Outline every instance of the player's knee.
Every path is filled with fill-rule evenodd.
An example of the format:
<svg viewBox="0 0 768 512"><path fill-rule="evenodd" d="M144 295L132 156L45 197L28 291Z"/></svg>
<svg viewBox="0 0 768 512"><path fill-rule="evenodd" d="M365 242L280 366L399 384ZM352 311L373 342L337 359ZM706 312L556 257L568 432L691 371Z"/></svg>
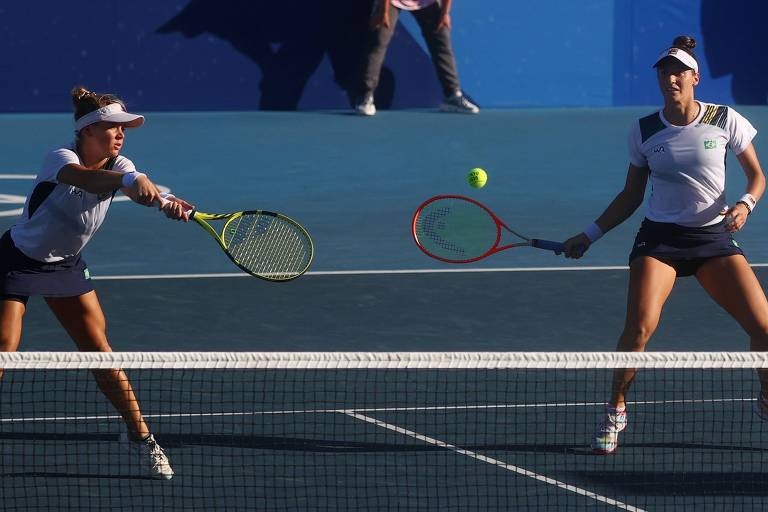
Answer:
<svg viewBox="0 0 768 512"><path fill-rule="evenodd" d="M655 331L655 326L643 323L637 323L639 324L625 326L619 341L619 349L622 351L638 352L643 351L645 346Z"/></svg>
<svg viewBox="0 0 768 512"><path fill-rule="evenodd" d="M0 352L15 352L18 348L20 340L20 336L15 332L10 331L0 331Z"/></svg>

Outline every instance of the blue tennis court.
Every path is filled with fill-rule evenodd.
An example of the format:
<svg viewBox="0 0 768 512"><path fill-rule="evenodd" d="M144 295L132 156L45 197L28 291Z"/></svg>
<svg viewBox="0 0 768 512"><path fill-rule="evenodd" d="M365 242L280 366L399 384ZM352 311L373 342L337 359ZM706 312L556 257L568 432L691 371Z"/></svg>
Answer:
<svg viewBox="0 0 768 512"><path fill-rule="evenodd" d="M283 212L303 222L313 236L317 252L310 276L282 286L227 275L235 272L214 242L195 226L170 222L155 210L124 202L115 203L102 229L84 252L107 312L113 346L120 350L139 350L149 346L170 350L340 350L466 349L499 350L612 350L623 321L627 256L643 209L595 245L578 263L543 251L523 249L507 251L470 266L453 266L432 261L418 250L409 235L412 213L425 198L442 193L459 193L481 200L524 234L557 240L568 238L597 216L624 184L627 162L624 136L631 121L649 109L508 110L488 111L478 117L448 116L429 111L385 112L373 121L341 113L150 113L146 127L129 133L125 153L162 185L208 212L258 208ZM71 120L67 115L9 115L0 117L3 210L0 229L11 225L46 149L68 140ZM679 279L651 348L662 350L741 350L745 336L691 279ZM69 347L69 341L40 305L31 307L23 346L30 351ZM759 212L736 237L759 276L768 260L768 247L760 237L768 222ZM481 190L469 189L464 180L467 170L478 165L488 170L490 183ZM743 191L744 178L737 163L728 161L729 198ZM758 128L768 123L768 110L758 107L742 108ZM232 310L253 315L247 325L222 319ZM208 315L189 314L189 307L204 299ZM227 337L200 326L215 326L218 320L229 326ZM127 307L141 316L120 314Z"/></svg>
<svg viewBox="0 0 768 512"><path fill-rule="evenodd" d="M311 273L291 283L272 284L237 274L214 242L197 227L168 221L156 211L118 200L103 227L84 252L107 317L111 344L117 351L348 351L352 352L537 351L567 352L612 351L623 324L627 280L626 259L642 211L605 237L578 263L535 249L509 250L477 264L462 267L439 264L423 256L410 238L410 220L416 207L429 196L444 193L466 194L491 206L508 224L528 235L562 241L594 219L623 185L627 164L625 135L630 122L651 109L648 108L484 110L478 117L449 116L421 109L382 113L371 121L339 112L271 113L150 113L145 128L129 133L124 153L157 182L206 211L221 212L252 208L280 211L302 222L313 236L317 255ZM531 478L503 470L489 460L543 474L553 458L568 458L571 470L547 477L604 495L646 494L642 504L672 503L683 509L702 493L713 511L736 495L744 507L763 505L764 426L748 422L752 403L733 401L725 405L689 403L671 413L654 406L638 407L638 416L660 424L609 460L588 454L589 432L582 428L598 410L597 404L566 409L586 418L561 437L536 431L543 418L533 413L518 425L510 410L410 411L384 410L373 419L465 449L484 458L467 457L404 434L343 413L321 413L300 432L286 416L261 422L258 430L238 433L240 422L199 423L206 435L163 428L167 419L157 418L157 435L174 460L221 458L236 435L262 461L246 474L218 475L222 495L174 499L173 486L203 485L207 473L180 474L167 486L161 509L252 507L227 494L227 478L274 488L275 495L258 497L278 510L338 510L359 505L361 499L389 488L403 488L415 502L450 510L500 510L516 506L508 494L501 500L495 490ZM0 117L0 231L11 225L45 151L70 139L70 115L4 115ZM749 339L691 278L678 280L650 349L654 351L746 351ZM139 488L155 495L159 483L134 480L111 465L86 465L78 470L35 467L24 474L4 475L5 482L42 478L67 486L83 479L96 497L101 488L126 496ZM72 344L41 300L30 301L21 348L26 351L73 350ZM66 421L22 433L66 456L70 445L108 442L117 437L115 419L99 434L61 441L72 430ZM728 417L751 425L736 442L713 446L685 439L688 417L702 425ZM761 281L765 283L768 248L762 240L768 218L759 209L737 237ZM364 468L379 466L407 467L425 456L436 473L400 476L401 482L380 482ZM453 489L478 467L485 482L470 494L434 500L419 495L419 488ZM518 497L528 507L554 510L583 498L563 489L544 502ZM668 473L670 448L687 450L682 466L698 477L684 481ZM290 495L290 481L302 487L311 479L320 488L334 488L336 498ZM489 184L481 190L470 189L464 180L468 169L479 166L488 170ZM731 199L743 192L744 178L736 161L729 162L728 188ZM760 131L768 125L768 108L740 107ZM749 453L750 468L740 468L742 478L727 477L737 461L736 453ZM384 495L368 509L391 510L405 503ZM285 405L295 412L321 408L316 398ZM524 400L549 404L563 390ZM154 391L136 384L140 400L150 402ZM472 384L484 388L505 385L490 377ZM323 477L301 473L314 466L327 468ZM398 407L408 402L408 387L395 396ZM49 507L58 497L49 496L30 506ZM756 383L748 382L739 396L748 400ZM72 509L87 499L72 493ZM442 421L449 429L429 431ZM588 498L589 505L613 507ZM700 475L703 462L714 468ZM5 433L4 447L14 439Z"/></svg>

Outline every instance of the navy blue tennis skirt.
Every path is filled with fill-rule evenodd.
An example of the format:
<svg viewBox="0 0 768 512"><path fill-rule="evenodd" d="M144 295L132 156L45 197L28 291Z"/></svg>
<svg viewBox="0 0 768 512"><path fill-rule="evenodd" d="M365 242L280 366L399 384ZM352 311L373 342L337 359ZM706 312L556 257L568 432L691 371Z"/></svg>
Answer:
<svg viewBox="0 0 768 512"><path fill-rule="evenodd" d="M52 263L41 262L28 257L15 246L9 232L7 230L0 239L0 299L11 299L25 302L28 297L34 295L49 297L70 297L82 295L93 290L86 264L83 258L79 255Z"/></svg>
<svg viewBox="0 0 768 512"><path fill-rule="evenodd" d="M674 267L679 277L694 275L701 264L714 257L744 254L730 233L725 230L725 220L713 225L702 227L688 227L670 223L663 223L644 219L638 232L629 259L630 264L638 256L650 256L665 262Z"/></svg>

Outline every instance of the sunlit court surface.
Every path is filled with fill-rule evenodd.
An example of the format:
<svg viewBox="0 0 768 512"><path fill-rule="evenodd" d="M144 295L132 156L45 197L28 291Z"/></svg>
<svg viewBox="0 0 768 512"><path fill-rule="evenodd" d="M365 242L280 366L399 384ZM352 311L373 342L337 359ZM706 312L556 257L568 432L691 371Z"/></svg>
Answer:
<svg viewBox="0 0 768 512"><path fill-rule="evenodd" d="M630 405L631 423L616 454L598 457L588 449L595 421L607 397L614 360L578 369L578 360L540 362L517 369L524 358L491 352L577 353L613 351L624 321L628 252L643 211L609 234L577 262L545 251L519 247L466 266L444 264L426 257L411 238L411 218L418 204L436 194L461 194L485 203L514 229L530 236L562 241L596 217L623 184L626 169L625 128L648 108L486 110L478 117L450 116L426 109L381 113L374 122L334 111L294 113L147 113L147 125L129 133L124 152L159 184L205 211L224 212L258 208L284 213L300 221L313 236L316 254L310 273L288 283L270 283L240 273L203 231L117 197L103 228L84 252L107 318L111 345L119 352L233 352L229 361L181 361L186 369L152 369L149 360L123 359L111 364L125 367L153 432L170 457L176 475L169 481L146 480L122 459L117 440L124 424L95 386L87 358L64 370L8 369L0 385L0 439L3 462L2 500L5 510L103 509L128 510L508 510L616 509L639 510L758 508L765 506L766 424L754 414L757 360L734 370L721 360L708 363L720 369L641 369ZM749 339L691 278L678 280L649 349L653 351L745 351ZM70 135L70 115L0 115L0 229L13 225L43 152ZM40 298L30 300L22 341L22 351L72 351L73 345ZM760 210L736 237L763 283L768 250L762 238L767 219ZM464 180L468 170L479 165L488 171L488 185L472 190ZM743 190L743 177L733 164L727 179L731 196ZM757 125L768 125L765 107L740 108Z"/></svg>
<svg viewBox="0 0 768 512"><path fill-rule="evenodd" d="M511 511L681 511L764 510L768 509L768 303L763 300L768 262L763 174L749 144L766 164L768 69L759 66L768 3L758 1L678 0L559 2L400 0L111 2L35 0L0 4L0 236L0 265L0 511L130 511L418 512ZM697 276L676 279L664 261L682 260L680 271L706 259ZM665 292L675 283L649 344L644 346ZM728 210L734 239L717 219ZM531 247L497 249L529 238ZM628 269L630 250L645 257Z"/></svg>

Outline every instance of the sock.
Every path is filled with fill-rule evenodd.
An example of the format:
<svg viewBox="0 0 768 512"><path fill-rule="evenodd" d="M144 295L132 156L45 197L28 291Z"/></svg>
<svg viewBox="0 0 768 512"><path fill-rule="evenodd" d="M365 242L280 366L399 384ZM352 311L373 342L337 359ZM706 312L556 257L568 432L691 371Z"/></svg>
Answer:
<svg viewBox="0 0 768 512"><path fill-rule="evenodd" d="M151 435L151 433L146 435L147 436L139 436L131 432L129 432L128 436L131 441L139 443L139 442L144 443L145 443L150 439Z"/></svg>

